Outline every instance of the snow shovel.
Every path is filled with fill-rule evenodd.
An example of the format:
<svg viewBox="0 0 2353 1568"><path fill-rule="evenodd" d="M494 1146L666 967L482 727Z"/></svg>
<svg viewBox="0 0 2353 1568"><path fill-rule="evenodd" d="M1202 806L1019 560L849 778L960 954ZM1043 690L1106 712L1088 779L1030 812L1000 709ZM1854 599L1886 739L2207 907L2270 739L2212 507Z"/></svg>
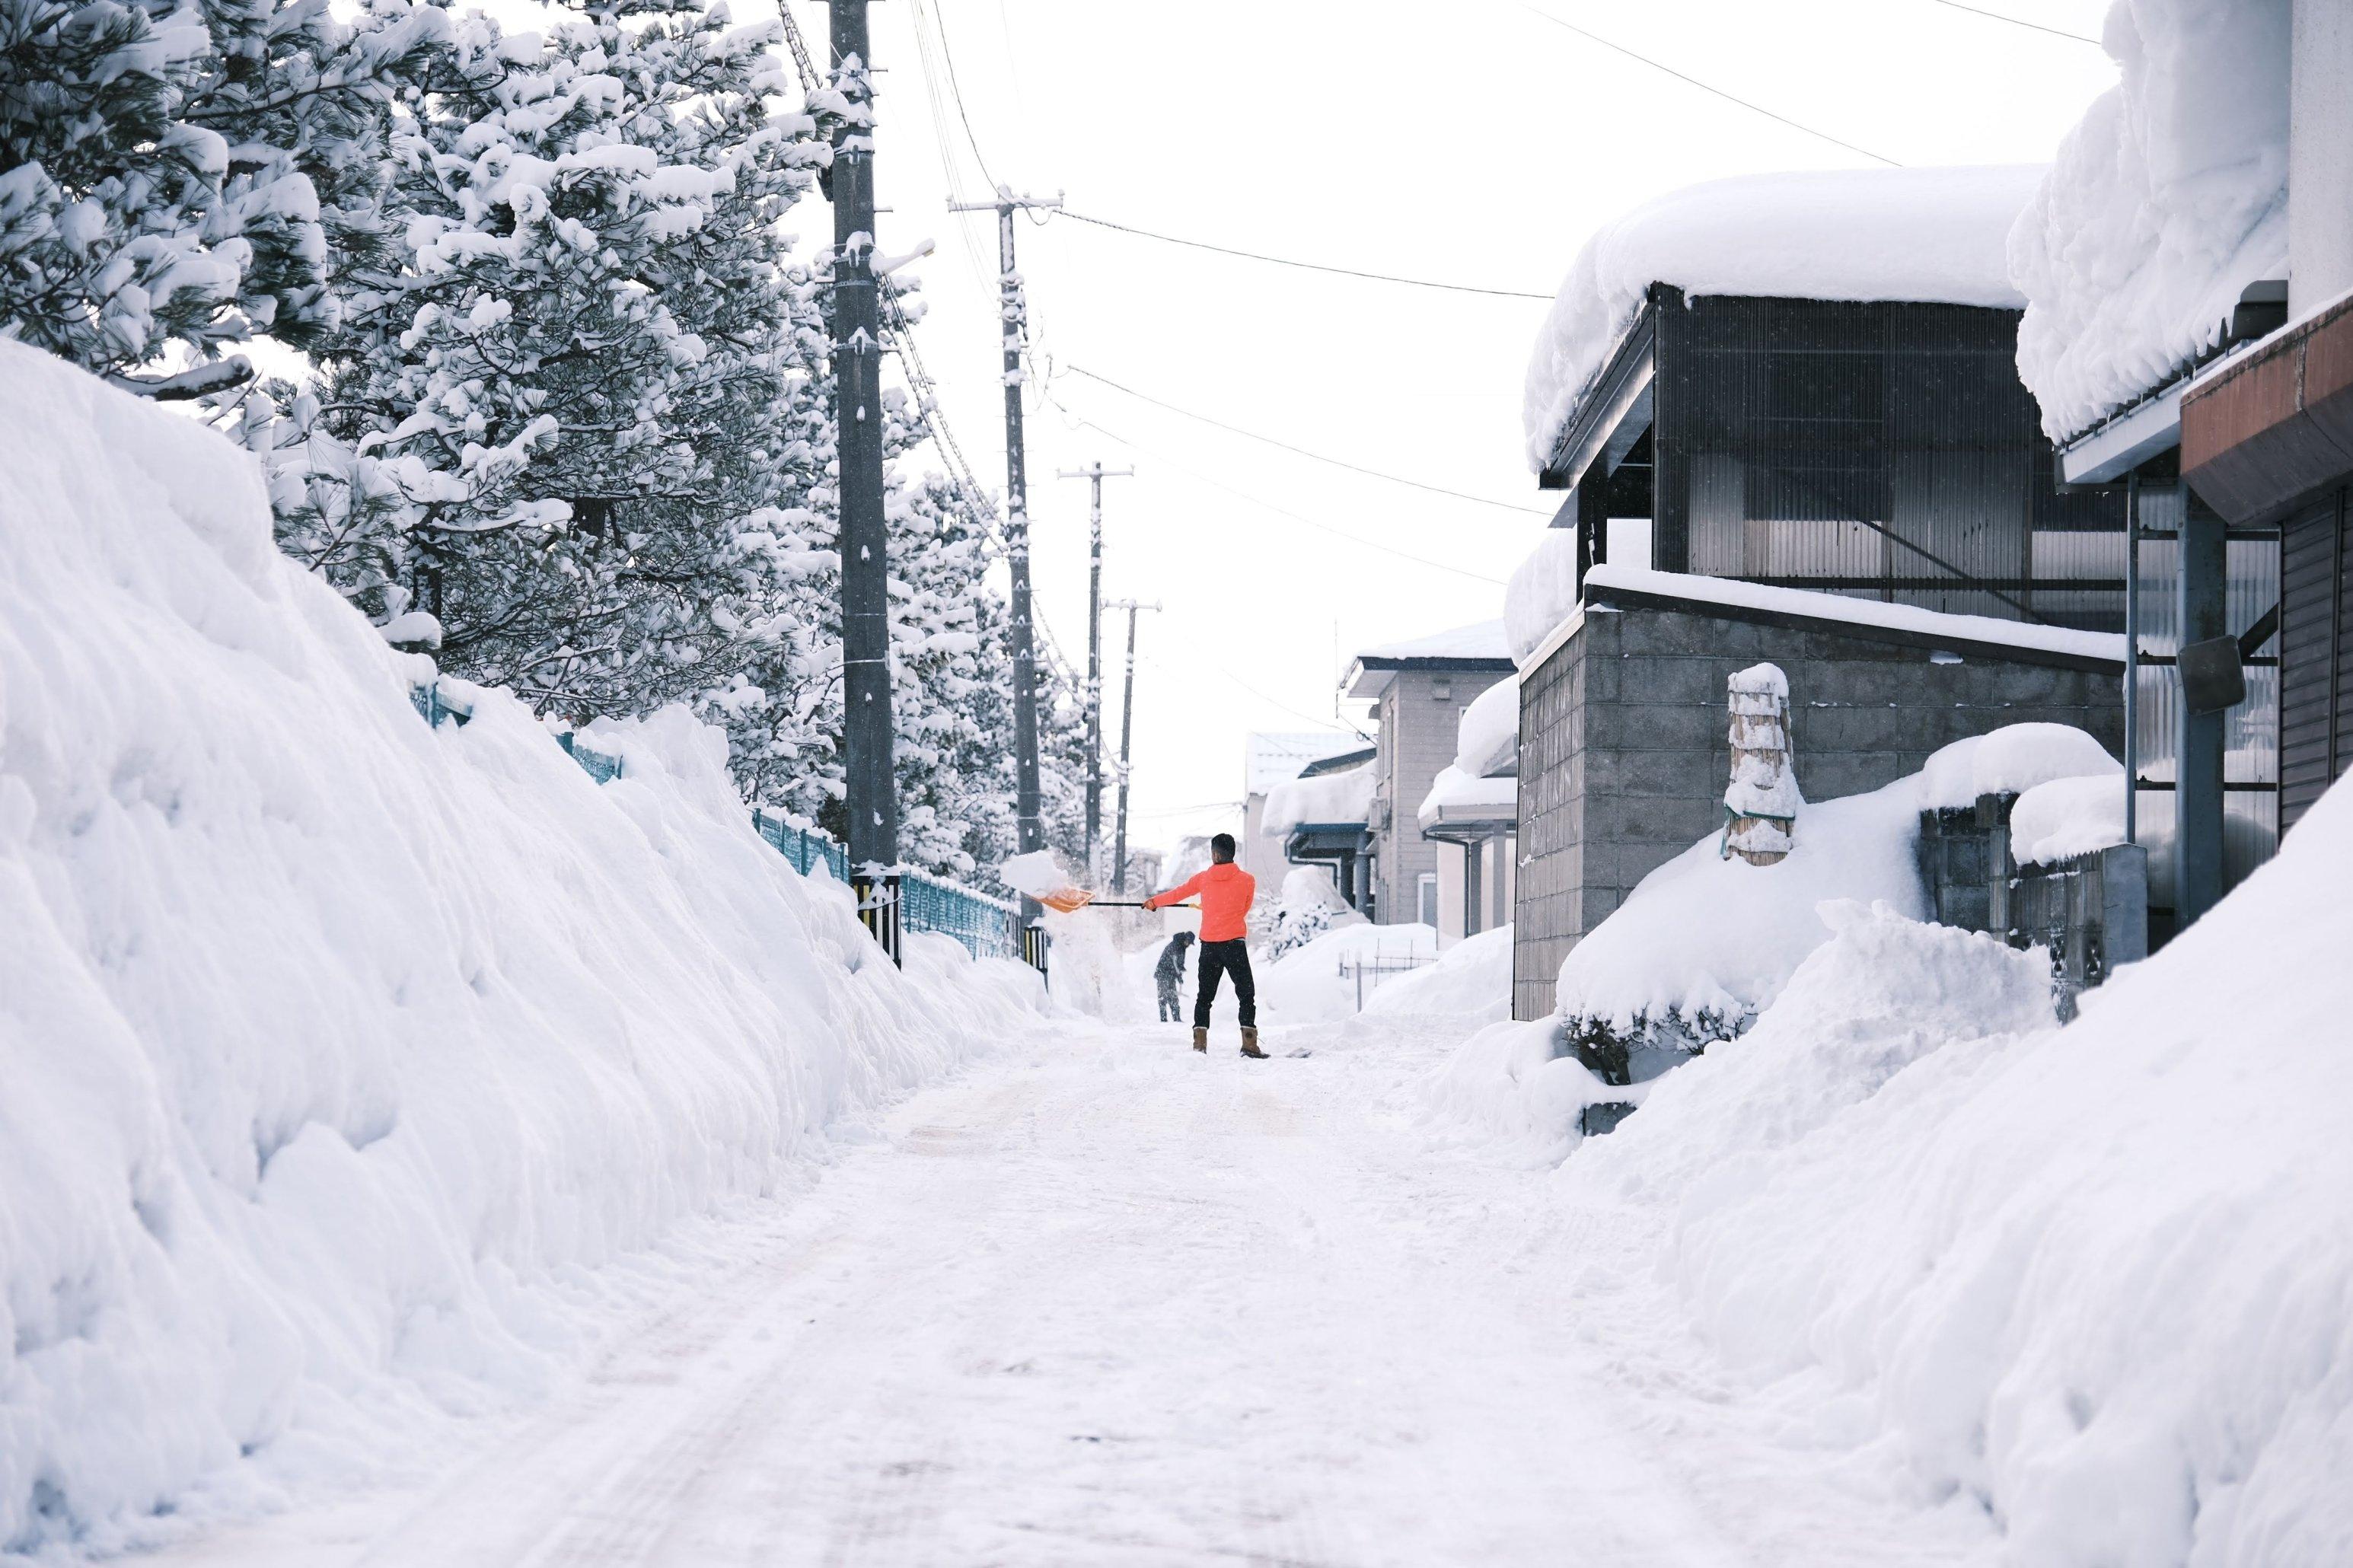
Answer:
<svg viewBox="0 0 2353 1568"><path fill-rule="evenodd" d="M1098 900L1092 890L1072 887L1037 896L1037 901L1045 907L1065 914L1073 913L1085 907L1142 909L1147 906L1141 900ZM1198 902L1187 902L1158 907L1199 909Z"/></svg>

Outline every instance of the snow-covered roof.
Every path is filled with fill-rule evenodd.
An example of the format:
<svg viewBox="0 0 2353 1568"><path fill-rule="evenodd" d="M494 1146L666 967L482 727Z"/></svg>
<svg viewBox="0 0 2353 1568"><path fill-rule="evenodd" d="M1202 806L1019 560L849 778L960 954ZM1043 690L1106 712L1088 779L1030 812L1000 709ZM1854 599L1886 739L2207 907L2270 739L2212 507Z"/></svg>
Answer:
<svg viewBox="0 0 2353 1568"><path fill-rule="evenodd" d="M1520 710L1519 679L1516 674L1486 689L1466 707L1458 724L1458 748L1453 767L1475 778L1512 774L1516 771Z"/></svg>
<svg viewBox="0 0 2353 1568"><path fill-rule="evenodd" d="M2010 280L2006 244L2012 226L2043 176L2041 165L1828 171L1746 176L1701 184L1656 198L1601 227L1578 253L1536 340L1524 390L1524 427L1531 469L1543 471L1564 428L1635 321L1653 283L1674 285L1688 296L1731 295L1841 300L1903 300L2017 308L2025 301Z"/></svg>
<svg viewBox="0 0 2353 1568"><path fill-rule="evenodd" d="M1283 837L1303 825L1362 824L1368 818L1377 772L1370 763L1346 771L1315 777L1292 780L1273 786L1268 794L1261 829L1266 837Z"/></svg>
<svg viewBox="0 0 2353 1568"><path fill-rule="evenodd" d="M1510 656L1503 621L1497 618L1424 637L1380 645L1360 651L1356 660L1361 665L1396 665L1428 660L1507 661Z"/></svg>
<svg viewBox="0 0 2353 1568"><path fill-rule="evenodd" d="M2010 268L2027 300L2017 354L2021 377L2041 404L2046 432L2063 441L2177 377L2187 363L2221 342L2233 307L2248 283L2285 278L2290 0L2119 0L2108 16L2104 43L2120 67L2121 82L2096 100L2061 144L2053 165L2016 223L2009 243Z"/></svg>
<svg viewBox="0 0 2353 1568"><path fill-rule="evenodd" d="M2024 623L1989 616L1948 613L1824 592L1758 584L1730 579L1601 563L1588 570L1587 589L1612 590L1897 632L1954 645L1984 645L2123 664L2126 640L2119 635ZM1574 609L1529 657L1531 664L1547 656L1578 612Z"/></svg>
<svg viewBox="0 0 2353 1568"><path fill-rule="evenodd" d="M1303 767L1328 758L1345 754L1365 744L1356 734L1336 731L1306 732L1254 732L1247 736L1245 752L1245 787L1247 795L1263 795L1276 784L1297 777Z"/></svg>
<svg viewBox="0 0 2353 1568"><path fill-rule="evenodd" d="M1514 817L1517 810L1518 781L1514 777L1486 777L1467 773L1459 766L1451 765L1440 771L1418 812L1418 820L1425 829L1443 821L1486 820Z"/></svg>

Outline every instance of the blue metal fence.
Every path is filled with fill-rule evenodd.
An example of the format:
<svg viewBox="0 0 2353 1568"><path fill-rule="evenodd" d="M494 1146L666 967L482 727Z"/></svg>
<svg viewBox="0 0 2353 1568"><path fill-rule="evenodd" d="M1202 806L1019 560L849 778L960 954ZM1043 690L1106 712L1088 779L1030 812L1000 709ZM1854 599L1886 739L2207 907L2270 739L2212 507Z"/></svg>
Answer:
<svg viewBox="0 0 2353 1568"><path fill-rule="evenodd" d="M1018 913L1015 906L954 881L911 870L901 879L901 923L903 930L938 932L955 938L977 958L1018 956ZM836 881L849 883L849 864L846 847L819 830L793 823L776 814L755 807L752 819L760 837L781 853L806 877L820 863ZM623 761L572 732L557 737L565 752L599 784L623 775ZM448 703L437 683L412 688L412 701L432 727L466 723L471 717L470 710Z"/></svg>

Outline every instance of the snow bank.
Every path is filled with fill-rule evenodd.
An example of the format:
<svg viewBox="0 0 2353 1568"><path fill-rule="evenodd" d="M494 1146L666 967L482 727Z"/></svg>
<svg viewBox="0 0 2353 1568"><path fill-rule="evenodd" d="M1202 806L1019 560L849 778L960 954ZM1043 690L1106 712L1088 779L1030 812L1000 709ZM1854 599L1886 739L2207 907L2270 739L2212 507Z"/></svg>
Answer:
<svg viewBox="0 0 2353 1568"><path fill-rule="evenodd" d="M1715 834L1643 878L1619 908L1571 950L1559 973L1556 1004L1562 1017L1597 1022L1621 1035L1672 1018L1703 1033L1729 1032L1770 1001L1799 965L1831 934L1818 910L1828 900L1884 904L1901 913L1925 919L1927 910L1915 856L1920 805L1918 775L1910 775L1876 792L1808 805L1798 824L1795 847L1785 859L1767 867L1721 856Z"/></svg>
<svg viewBox="0 0 2353 1568"><path fill-rule="evenodd" d="M1561 1028L1556 1020L1497 1022L1472 1037L1419 1085L1420 1121L1430 1128L1469 1134L1507 1161L1534 1169L1559 1163L1581 1142L1579 1116L1588 1104L1638 1100L1651 1086L1624 1089L1609 1087L1571 1055L1562 1054Z"/></svg>
<svg viewBox="0 0 2353 1568"><path fill-rule="evenodd" d="M770 1193L821 1151L826 1124L913 1085L1016 1025L1035 984L920 945L908 975L880 961L837 884L802 879L755 837L724 773L724 740L676 711L599 731L628 768L598 787L514 700L484 692L466 726L431 730L410 706L408 665L328 588L278 555L258 471L217 436L18 345L0 342L0 1550L121 1546L163 1509L232 1510L323 1467L365 1471L377 1445L448 1413L530 1394L584 1332L548 1291L730 1197Z"/></svg>
<svg viewBox="0 0 2353 1568"><path fill-rule="evenodd" d="M1544 531L1535 548L1514 573L1506 587L1504 616L1509 651L1515 665L1525 670L1531 657L1576 610L1578 603L1577 531L1554 527Z"/></svg>
<svg viewBox="0 0 2353 1568"><path fill-rule="evenodd" d="M2053 165L2009 237L2010 266L2028 302L2019 338L2019 372L2042 405L2045 431L2063 441L2178 375L2194 357L2217 345L2240 293L2253 281L2285 278L2290 0L2117 0L2107 16L2104 43L2122 71L2120 84L2097 100L2062 144Z"/></svg>
<svg viewBox="0 0 2353 1568"><path fill-rule="evenodd" d="M1689 297L1732 295L1844 300L1908 300L2015 308L2023 301L2010 280L2005 240L2043 175L2041 166L1806 172L1740 177L1697 184L1657 198L1608 224L1586 242L1562 285L1536 342L1525 383L1523 417L1529 467L1540 472L1588 389L1607 364L1654 282L1677 286Z"/></svg>
<svg viewBox="0 0 2353 1568"><path fill-rule="evenodd" d="M1367 1002L1384 985L1396 983L1411 970L1381 971L1373 966L1380 963L1432 963L1437 957L1437 934L1433 927L1418 924L1377 925L1359 921L1326 931L1266 966L1257 976L1259 995L1268 1023L1289 1025L1328 1022L1354 1016L1358 1010L1359 986ZM1355 965L1366 969L1360 976L1345 972Z"/></svg>
<svg viewBox="0 0 2353 1568"><path fill-rule="evenodd" d="M1367 998L1363 1013L1381 1016L1435 1015L1500 1021L1509 1016L1513 970L1513 927L1509 924L1465 938L1440 954L1436 963L1391 978Z"/></svg>
<svg viewBox="0 0 2353 1568"><path fill-rule="evenodd" d="M1489 686L1469 703L1458 723L1458 747L1453 765L1468 777L1485 777L1515 770L1520 722L1520 687L1517 674Z"/></svg>
<svg viewBox="0 0 2353 1568"><path fill-rule="evenodd" d="M1376 767L1368 763L1336 773L1293 780L1275 786L1268 794L1261 821L1261 831L1266 837L1283 837L1302 825L1365 823L1369 815L1376 781Z"/></svg>
<svg viewBox="0 0 2353 1568"><path fill-rule="evenodd" d="M2279 855L2163 951L2085 995L2085 1013L2063 1031L2036 1030L2043 976L1984 940L1872 917L1811 960L1751 1033L1664 1079L1640 1115L1564 1167L1562 1189L1614 1202L1633 1192L1659 1205L1668 1276L1735 1373L1837 1408L1908 1464L1926 1499L1959 1495L2001 1523L2008 1561L2030 1564L2337 1563L2353 1555L2353 1163L2342 1120L2353 1090L2342 987L2329 983L2353 938L2342 869L2353 861L2353 791L2339 784L2286 837Z"/></svg>

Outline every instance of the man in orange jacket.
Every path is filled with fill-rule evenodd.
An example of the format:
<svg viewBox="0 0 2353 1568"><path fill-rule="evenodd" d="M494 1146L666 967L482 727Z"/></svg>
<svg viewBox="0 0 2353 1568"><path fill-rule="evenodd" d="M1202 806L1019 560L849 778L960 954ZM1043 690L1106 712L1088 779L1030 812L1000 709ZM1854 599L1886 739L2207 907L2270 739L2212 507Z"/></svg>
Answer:
<svg viewBox="0 0 2353 1568"><path fill-rule="evenodd" d="M1255 879L1234 863L1237 844L1231 835L1219 833L1209 841L1214 864L1180 885L1145 900L1146 910L1176 903L1197 893L1200 896L1202 913L1192 1048L1206 1053L1211 1012L1222 974L1231 974L1240 1007L1243 1057L1263 1059L1255 1022L1255 987L1247 948L1247 914L1255 895Z"/></svg>

